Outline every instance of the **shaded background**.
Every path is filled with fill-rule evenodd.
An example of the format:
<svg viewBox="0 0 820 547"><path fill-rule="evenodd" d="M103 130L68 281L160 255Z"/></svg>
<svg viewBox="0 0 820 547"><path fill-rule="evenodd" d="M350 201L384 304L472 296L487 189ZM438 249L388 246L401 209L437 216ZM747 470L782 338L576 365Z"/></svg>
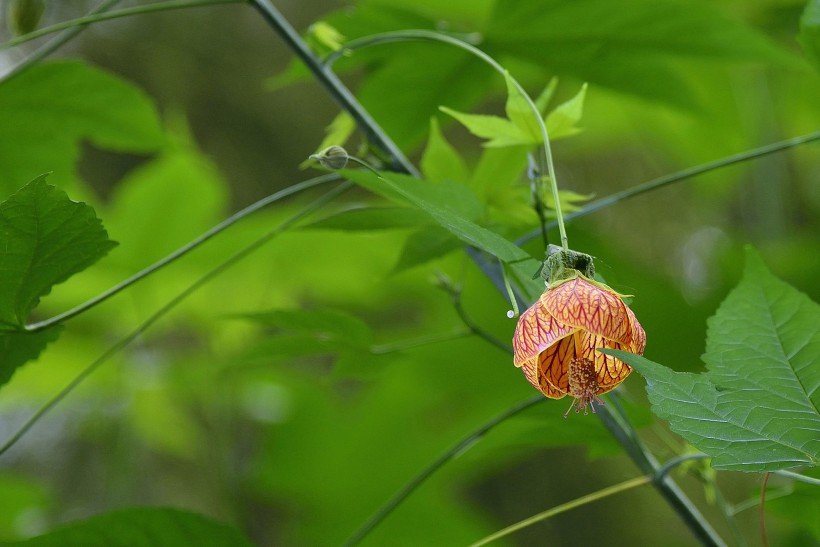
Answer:
<svg viewBox="0 0 820 547"><path fill-rule="evenodd" d="M463 306L476 323L506 341L515 326L505 316L508 304L459 251L406 271L395 271L408 230L356 231L298 230L284 235L201 291L104 367L0 461L0 540L25 537L59 523L128 504L173 505L235 522L261 545L337 545L410 477L475 426L533 393L505 353L472 337L375 355L332 343L357 333L376 346L455 331L462 327L447 294L434 286L435 271L463 282ZM552 76L559 75L558 101L571 97L583 81L590 81L580 135L554 144L561 187L600 197L661 175L820 127L817 99L820 81L795 42L803 2L660 2L634 34L607 33L618 17L605 2L498 2L370 0L357 3L281 2L276 5L299 31L323 16L349 37L395 28L438 28L460 32L483 31L484 46L536 95ZM85 141L74 173L56 172L50 180L91 202L119 247L101 263L55 290L38 311L46 316L62 311L133 273L247 204L312 175L297 167L316 147L338 110L324 90L290 66L292 54L250 6L227 5L141 16L94 25L60 52L119 75L142 89L157 105L170 143L150 152L122 153ZM817 300L820 157L814 144L715 172L611 207L570 225L571 246L598 256L598 269L615 288L637 295L632 306L648 333L647 357L679 370L699 370L707 319L740 276L742 245L753 244L776 274ZM521 518L638 474L593 416L562 419L566 401L545 403L497 430L423 486L372 535L367 545L463 545ZM386 131L417 161L432 117L438 116L451 142L474 164L481 145L436 108L502 113L504 82L480 65L438 44L399 44L360 54L338 66ZM245 221L186 258L72 322L61 339L3 388L0 409L6 435L89 361L197 277L307 202L301 197ZM508 544L691 545L693 540L672 512L649 487L575 510L517 534ZM769 504L772 545L810 545L812 521L799 513L819 504L815 495L784 497ZM632 376L621 393L652 450L663 460L685 449L684 443L648 416L641 378ZM281 309L330 314L339 331L303 332L239 318L238 314ZM673 21L678 9L715 20L714 49L703 50ZM677 477L723 535L729 530L696 472ZM739 503L756 497L759 477L723 472L718 480L727 499ZM42 25L78 16L93 7L91 2L50 3ZM738 513L738 526L750 545L759 544L755 509ZM3 63L14 63L35 45L1 52ZM360 190L344 196L348 204L379 202ZM270 78L285 72L299 81L276 86ZM631 2L617 11L642 10L647 3ZM536 240L528 247L535 257L543 253ZM772 493L787 486L772 479Z"/></svg>

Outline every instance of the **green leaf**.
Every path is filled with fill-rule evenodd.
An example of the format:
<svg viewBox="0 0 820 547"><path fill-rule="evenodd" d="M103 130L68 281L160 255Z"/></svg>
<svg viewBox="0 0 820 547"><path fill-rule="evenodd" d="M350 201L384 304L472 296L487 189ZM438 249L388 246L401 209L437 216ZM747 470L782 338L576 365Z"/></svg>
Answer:
<svg viewBox="0 0 820 547"><path fill-rule="evenodd" d="M215 547L249 547L253 545L238 529L194 513L168 508L129 508L99 515L59 527L43 535L26 540L0 543L8 547L55 547L69 545L81 545L85 547L177 547L183 546L198 547L202 546Z"/></svg>
<svg viewBox="0 0 820 547"><path fill-rule="evenodd" d="M464 161L457 151L444 137L441 131L436 117L430 117L430 135L420 164L422 172L427 179L433 181L444 181L465 182L468 178L468 171Z"/></svg>
<svg viewBox="0 0 820 547"><path fill-rule="evenodd" d="M0 386L5 385L11 378L17 368L30 361L35 360L46 346L57 339L63 327L56 325L49 328L34 332L24 331L0 331Z"/></svg>
<svg viewBox="0 0 820 547"><path fill-rule="evenodd" d="M820 0L808 0L806 6L800 19L800 31L798 37L799 42L807 59L813 64L816 69L820 70Z"/></svg>
<svg viewBox="0 0 820 547"><path fill-rule="evenodd" d="M565 75L654 101L661 101L688 108L697 104L674 61L678 59L698 58L793 63L793 58L775 45L765 36L739 21L732 19L706 3L695 3L676 0L625 0L621 2L590 0L567 2L560 0L499 0L484 32L483 49L495 57L511 57L532 62L561 76Z"/></svg>
<svg viewBox="0 0 820 547"><path fill-rule="evenodd" d="M8 80L0 82L0 194L7 195L17 188L20 180L29 180L46 170L51 170L60 187L67 188L74 178L75 166L80 151L79 142L87 140L104 149L127 152L149 152L161 147L164 139L156 110L150 100L140 90L112 75L78 62L60 61L39 64Z"/></svg>
<svg viewBox="0 0 820 547"><path fill-rule="evenodd" d="M353 232L360 231L369 231L383 229L400 229L411 228L431 222L430 216L415 208L403 207L357 207L338 212L301 227L303 229L320 229L349 231Z"/></svg>
<svg viewBox="0 0 820 547"><path fill-rule="evenodd" d="M520 130L522 134L527 136L529 142L536 143L543 142L541 130L535 113L531 108L529 103L526 98L515 85L508 72L504 73L508 96L505 105L505 109L508 119Z"/></svg>
<svg viewBox="0 0 820 547"><path fill-rule="evenodd" d="M423 264L446 255L462 247L462 242L449 231L438 226L427 226L412 233L405 242L398 260L393 269L393 273L397 273Z"/></svg>
<svg viewBox="0 0 820 547"><path fill-rule="evenodd" d="M723 303L709 324L705 361L709 370L702 374L678 373L638 356L623 352L605 351L627 362L647 378L649 398L657 415L669 420L671 428L696 447L713 456L713 466L717 468L756 472L780 469L797 465L817 465L820 461L820 341L820 307L806 296L774 277L754 252L748 249L746 271L742 280Z"/></svg>
<svg viewBox="0 0 820 547"><path fill-rule="evenodd" d="M64 192L45 182L46 175L41 175L0 204L0 305L0 326L22 327L31 311L38 303L40 298L49 293L52 287L91 265L105 255L116 243L108 239L106 231L92 208L85 204L70 200Z"/></svg>
<svg viewBox="0 0 820 547"><path fill-rule="evenodd" d="M556 140L565 137L571 136L580 132L576 125L581 118L583 113L583 107L587 86L586 82L574 97L558 106L547 116L546 123L548 134L551 140Z"/></svg>
<svg viewBox="0 0 820 547"><path fill-rule="evenodd" d="M398 200L411 204L428 213L434 220L454 234L464 242L494 255L504 262L534 261L526 252L501 236L474 223L463 216L455 209L455 205L445 194L435 191L441 184L432 184L407 176L386 173L378 176L368 171L343 170L342 174L354 182L389 199ZM459 185L464 192L470 193L465 187Z"/></svg>
<svg viewBox="0 0 820 547"><path fill-rule="evenodd" d="M507 119L492 115L469 114L456 111L447 107L441 106L440 110L456 119L473 134L488 141L483 144L487 147L503 147L527 144L533 144L531 137L522 132L520 128Z"/></svg>

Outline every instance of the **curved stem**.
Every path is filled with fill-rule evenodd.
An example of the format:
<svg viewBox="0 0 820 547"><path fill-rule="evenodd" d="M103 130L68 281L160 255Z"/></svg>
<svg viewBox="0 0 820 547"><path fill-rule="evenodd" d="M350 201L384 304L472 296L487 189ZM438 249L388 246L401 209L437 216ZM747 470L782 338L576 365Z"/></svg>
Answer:
<svg viewBox="0 0 820 547"><path fill-rule="evenodd" d="M378 124L362 106L339 78L316 57L292 26L268 0L249 0L264 18L277 32L287 44L307 66L317 79L328 91L344 110L348 112L354 119L359 127L370 141L387 153L392 159L394 169L419 177L419 172Z"/></svg>
<svg viewBox="0 0 820 547"><path fill-rule="evenodd" d="M478 547L484 545L513 533L534 524L583 505L588 504L618 493L651 483L652 479L651 474L631 479L584 496L579 497L574 500L557 506L516 523L490 535L470 545L470 547Z"/></svg>
<svg viewBox="0 0 820 547"><path fill-rule="evenodd" d="M564 250L568 250L568 243L560 201L557 182L551 150L550 141L546 126L538 108L519 82L515 79L493 58L481 50L469 43L450 35L426 30L406 30L378 34L357 39L347 42L343 49L329 54L325 60L324 66L329 67L345 53L381 44L405 41L434 41L446 43L462 49L479 58L510 81L526 101L536 120L543 140L543 158L540 153L536 157L539 164L546 163L547 171L555 204L556 224L559 229L561 244Z"/></svg>
<svg viewBox="0 0 820 547"><path fill-rule="evenodd" d="M315 200L300 211L236 253L211 270L165 304L126 336L113 345L79 373L76 377L37 411L0 447L0 455L4 454L20 440L40 419L58 404L98 368L110 358L133 341L155 323L201 287L220 274L302 219L352 187L352 183L346 181Z"/></svg>
<svg viewBox="0 0 820 547"><path fill-rule="evenodd" d="M711 162L663 176L610 195L592 202L581 209L567 214L565 218L566 222L583 217L625 200L674 183L714 170L731 165L747 161L801 145L820 140L820 130L812 133L773 143L733 155ZM518 239L516 243L521 245L537 237L541 233L539 228ZM558 224L554 222L547 227L553 228Z"/></svg>
<svg viewBox="0 0 820 547"><path fill-rule="evenodd" d="M16 65L7 73L0 78L0 81L7 81L23 72L35 63L43 59L55 51L63 45L78 35L88 25L79 25L73 27L61 35L46 43L24 59L24 60ZM89 12L89 16L106 12L122 0L106 0L96 8Z"/></svg>
<svg viewBox="0 0 820 547"><path fill-rule="evenodd" d="M172 253L93 298L67 311L43 321L25 326L29 332L39 331L72 318L105 301L121 291L137 282L186 254L240 220L270 204L299 192L327 183L342 180L337 174L328 174L295 184L258 201L236 213Z"/></svg>
<svg viewBox="0 0 820 547"><path fill-rule="evenodd" d="M109 12L98 12L74 19L65 21L27 33L0 44L0 50L7 49L50 34L80 26L84 27L89 24L119 18L148 13L221 4L247 3L247 0L181 0L177 1L160 2Z"/></svg>
<svg viewBox="0 0 820 547"><path fill-rule="evenodd" d="M364 538L402 502L426 480L445 464L470 448L492 429L510 418L547 399L540 394L534 396L511 407L485 423L447 450L406 484L374 513L360 528L342 544L346 547L351 547L358 544Z"/></svg>

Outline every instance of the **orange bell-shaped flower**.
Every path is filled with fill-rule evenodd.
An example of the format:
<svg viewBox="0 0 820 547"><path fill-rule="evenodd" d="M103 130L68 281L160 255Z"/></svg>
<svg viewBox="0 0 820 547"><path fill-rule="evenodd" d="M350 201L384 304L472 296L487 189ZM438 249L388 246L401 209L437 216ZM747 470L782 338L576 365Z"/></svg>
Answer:
<svg viewBox="0 0 820 547"><path fill-rule="evenodd" d="M602 403L598 396L615 388L630 374L632 368L624 362L595 350L599 348L618 349L640 354L644 351L646 339L644 330L618 293L574 270L569 270L567 279L557 281L541 295L538 301L520 316L513 339L515 367L520 367L531 384L548 397L558 399L570 394L574 399L565 417L574 406L577 412L590 406L594 412L594 402Z"/></svg>

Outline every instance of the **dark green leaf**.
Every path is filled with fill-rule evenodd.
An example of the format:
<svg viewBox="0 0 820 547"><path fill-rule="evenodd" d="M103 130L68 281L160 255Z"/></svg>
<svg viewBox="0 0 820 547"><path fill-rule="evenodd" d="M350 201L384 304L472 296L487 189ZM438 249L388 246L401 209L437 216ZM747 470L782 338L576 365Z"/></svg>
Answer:
<svg viewBox="0 0 820 547"><path fill-rule="evenodd" d="M394 274L426 263L430 261L443 256L462 247L463 243L449 231L438 226L428 226L412 233L405 242L398 260L393 269Z"/></svg>
<svg viewBox="0 0 820 547"><path fill-rule="evenodd" d="M102 148L117 151L145 152L157 149L164 141L157 113L151 102L141 91L111 75L81 63L61 61L36 65L10 80L0 82L0 194L5 195L15 190L21 180L29 180L46 170L51 170L61 187L67 188L67 183L72 181L80 141L87 139Z"/></svg>
<svg viewBox="0 0 820 547"><path fill-rule="evenodd" d="M197 514L175 509L159 508L131 508L98 515L85 520L65 525L43 535L22 541L1 543L9 547L61 547L69 545L88 547L178 547L184 546L197 547L249 547L253 545L240 531L232 527Z"/></svg>
<svg viewBox="0 0 820 547"><path fill-rule="evenodd" d="M91 265L117 244L108 239L106 231L92 208L85 204L71 201L64 192L45 182L46 175L41 175L0 204L0 309L0 325L22 326L32 309L38 304L40 297L49 293L52 287Z"/></svg>
<svg viewBox="0 0 820 547"><path fill-rule="evenodd" d="M800 32L798 38L807 59L814 65L816 69L820 70L820 0L809 0L801 17L800 22Z"/></svg>
<svg viewBox="0 0 820 547"><path fill-rule="evenodd" d="M625 352L606 351L627 362L647 378L649 396L655 412L670 422L670 427L699 449L713 456L713 467L746 471L767 471L799 465L818 465L820 459L820 306L769 273L758 256L750 250L747 254L747 265L744 277L710 320L705 361L709 370L704 374L677 373L663 366Z"/></svg>
<svg viewBox="0 0 820 547"><path fill-rule="evenodd" d="M56 340L60 333L62 327L57 325L40 331L33 332L23 331L0 331L0 387L8 382L17 368L29 361L36 359L47 344Z"/></svg>
<svg viewBox="0 0 820 547"><path fill-rule="evenodd" d="M682 2L674 0L628 0L624 2L610 2L606 0L585 0L573 2L558 0L500 0L485 32L484 49L496 57L510 55L552 68L560 75L571 75L579 79L653 100L662 100L681 106L692 106L693 99L676 69L669 61L675 58L693 57L788 62L788 55L775 47L765 36L703 3Z"/></svg>
<svg viewBox="0 0 820 547"><path fill-rule="evenodd" d="M350 231L367 231L383 229L394 229L411 228L431 222L430 216L415 208L403 207L358 207L336 213L301 227L305 229L320 229Z"/></svg>

